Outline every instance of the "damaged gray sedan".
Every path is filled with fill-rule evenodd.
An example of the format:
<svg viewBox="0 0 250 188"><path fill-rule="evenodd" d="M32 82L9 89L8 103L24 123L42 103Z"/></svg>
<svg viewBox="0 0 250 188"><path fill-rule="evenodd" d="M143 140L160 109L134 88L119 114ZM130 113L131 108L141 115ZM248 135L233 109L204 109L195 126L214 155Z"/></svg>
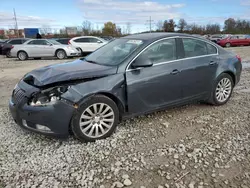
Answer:
<svg viewBox="0 0 250 188"><path fill-rule="evenodd" d="M105 138L111 135L119 122L124 118L152 112L174 106L187 104L193 101L204 101L216 105L224 105L229 99L235 85L239 82L242 69L241 58L230 52L207 40L184 34L168 33L154 33L146 34L132 35L115 40L100 48L86 57L72 62L53 65L34 70L24 76L14 88L9 105L10 110L15 122L24 128L49 135L66 136L71 132L79 139L85 141L92 141Z"/></svg>

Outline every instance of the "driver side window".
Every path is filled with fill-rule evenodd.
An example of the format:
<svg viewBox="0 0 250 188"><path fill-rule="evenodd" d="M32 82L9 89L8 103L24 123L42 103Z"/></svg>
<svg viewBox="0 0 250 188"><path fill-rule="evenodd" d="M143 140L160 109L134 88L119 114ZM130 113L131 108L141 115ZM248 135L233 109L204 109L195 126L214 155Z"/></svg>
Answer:
<svg viewBox="0 0 250 188"><path fill-rule="evenodd" d="M156 64L170 61L178 59L176 57L176 43L175 39L167 39L157 42L144 51L140 56L143 56L150 59L150 61L154 64Z"/></svg>

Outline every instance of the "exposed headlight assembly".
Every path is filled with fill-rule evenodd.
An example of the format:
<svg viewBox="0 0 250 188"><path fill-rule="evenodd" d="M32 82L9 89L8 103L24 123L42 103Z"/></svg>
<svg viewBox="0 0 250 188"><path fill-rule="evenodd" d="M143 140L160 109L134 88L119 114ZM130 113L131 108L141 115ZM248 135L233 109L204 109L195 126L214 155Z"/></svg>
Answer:
<svg viewBox="0 0 250 188"><path fill-rule="evenodd" d="M51 105L55 104L56 101L61 99L61 95L67 91L69 87L70 86L59 86L51 88L44 90L41 91L41 92L34 95L29 102L29 105L34 106L42 106Z"/></svg>

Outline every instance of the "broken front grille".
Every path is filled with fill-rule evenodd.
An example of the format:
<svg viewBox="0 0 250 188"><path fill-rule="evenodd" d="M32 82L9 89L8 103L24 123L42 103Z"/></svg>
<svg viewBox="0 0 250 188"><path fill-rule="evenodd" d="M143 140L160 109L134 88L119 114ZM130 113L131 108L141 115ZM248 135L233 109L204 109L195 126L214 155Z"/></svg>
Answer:
<svg viewBox="0 0 250 188"><path fill-rule="evenodd" d="M12 98L12 102L15 104L20 104L25 98L25 93L22 89L17 86L13 91Z"/></svg>

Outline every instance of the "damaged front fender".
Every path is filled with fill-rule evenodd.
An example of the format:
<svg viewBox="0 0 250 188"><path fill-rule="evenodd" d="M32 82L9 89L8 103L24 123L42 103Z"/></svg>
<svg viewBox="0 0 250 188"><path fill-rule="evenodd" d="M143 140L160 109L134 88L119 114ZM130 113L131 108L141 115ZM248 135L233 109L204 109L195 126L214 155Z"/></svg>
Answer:
<svg viewBox="0 0 250 188"><path fill-rule="evenodd" d="M71 86L66 93L64 93L61 97L74 103L80 105L86 100L90 97L97 94L104 94L115 96L113 97L117 98L122 104L124 108L126 106L125 83L124 74L120 73L121 74L109 75L111 76L92 78L92 79L85 82L75 84L71 85Z"/></svg>

